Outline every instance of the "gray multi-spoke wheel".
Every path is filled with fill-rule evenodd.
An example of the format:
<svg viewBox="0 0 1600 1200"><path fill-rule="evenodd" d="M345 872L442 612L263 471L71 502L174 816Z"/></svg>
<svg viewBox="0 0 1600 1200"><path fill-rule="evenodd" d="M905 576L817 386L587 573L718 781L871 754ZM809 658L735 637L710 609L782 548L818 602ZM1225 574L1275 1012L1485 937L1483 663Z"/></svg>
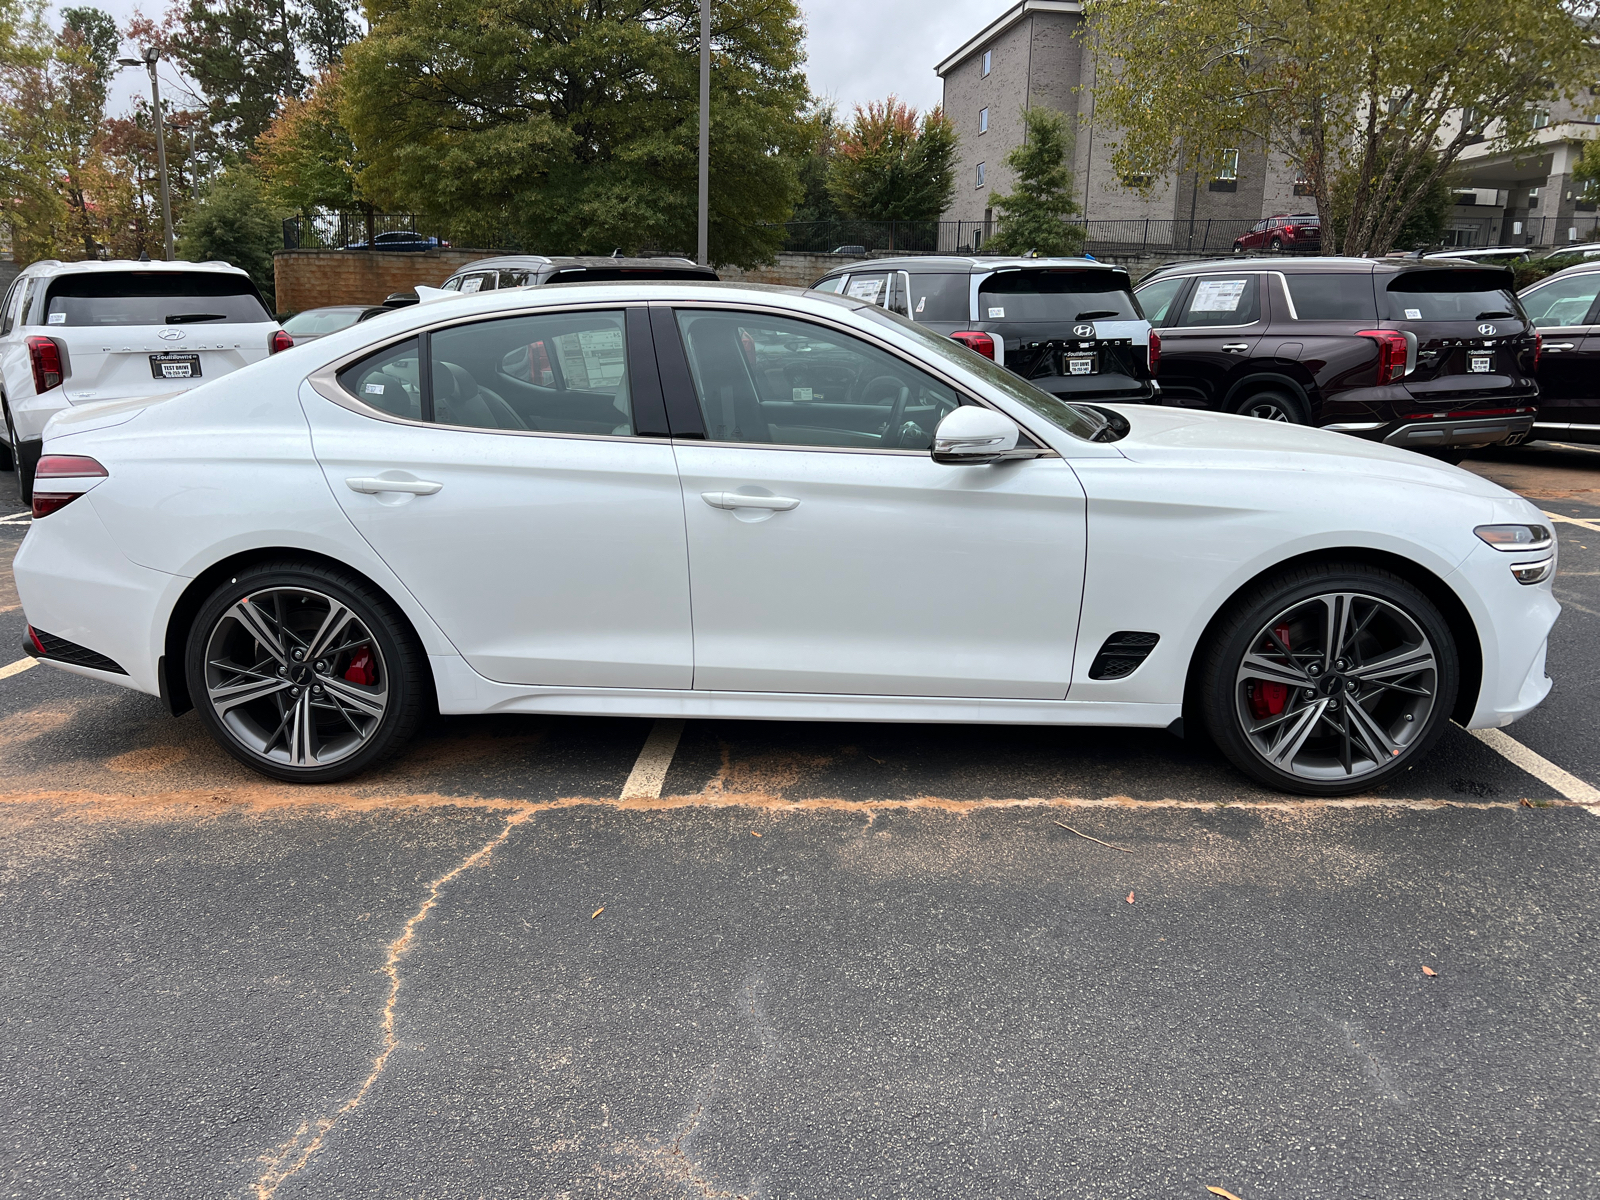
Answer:
<svg viewBox="0 0 1600 1200"><path fill-rule="evenodd" d="M1303 406L1297 398L1282 391L1272 390L1255 393L1235 406L1237 414L1273 421L1301 424L1307 424L1307 419Z"/></svg>
<svg viewBox="0 0 1600 1200"><path fill-rule="evenodd" d="M310 782L326 781L354 774L398 747L419 717L420 658L408 629L389 604L358 579L308 564L304 567L253 572L233 578L213 595L191 628L187 672L191 698L213 734L234 755L259 770L279 778Z"/></svg>
<svg viewBox="0 0 1600 1200"><path fill-rule="evenodd" d="M1213 644L1208 669L1206 719L1213 735L1235 764L1263 782L1288 790L1328 796L1376 787L1402 769L1441 733L1455 702L1458 668L1452 636L1435 606L1409 583L1377 568L1354 564L1303 570L1245 599Z"/></svg>

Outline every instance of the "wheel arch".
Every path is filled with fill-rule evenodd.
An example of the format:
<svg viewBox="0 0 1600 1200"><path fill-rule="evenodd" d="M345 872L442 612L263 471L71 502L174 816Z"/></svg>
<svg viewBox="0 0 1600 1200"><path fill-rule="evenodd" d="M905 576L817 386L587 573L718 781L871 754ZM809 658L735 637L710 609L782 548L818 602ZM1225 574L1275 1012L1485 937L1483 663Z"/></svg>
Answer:
<svg viewBox="0 0 1600 1200"><path fill-rule="evenodd" d="M1290 391L1302 402L1314 424L1320 413L1320 404L1314 390L1301 381L1281 371L1262 371L1256 370L1230 384L1222 403L1223 411L1230 411L1244 399L1258 391L1268 390L1274 387L1283 387Z"/></svg>
<svg viewBox="0 0 1600 1200"><path fill-rule="evenodd" d="M1183 707L1186 727L1203 728L1199 721L1199 700L1201 664L1216 629L1243 594L1278 573L1321 563L1360 562L1389 571L1416 587L1439 609L1455 642L1460 666L1460 685L1451 718L1464 724L1475 711L1482 685L1483 650L1478 630L1465 604L1445 580L1426 567L1399 554L1365 547L1324 548L1289 558L1264 569L1240 584L1215 610L1192 649L1186 672Z"/></svg>
<svg viewBox="0 0 1600 1200"><path fill-rule="evenodd" d="M157 673L163 700L174 717L194 707L183 666L185 644L193 623L201 608L224 577L263 562L298 559L353 575L387 599L420 646L425 644L412 619L387 588L359 569L329 555L296 547L283 546L254 548L228 556L197 574L184 589L169 614ZM431 683L431 671L424 675Z"/></svg>

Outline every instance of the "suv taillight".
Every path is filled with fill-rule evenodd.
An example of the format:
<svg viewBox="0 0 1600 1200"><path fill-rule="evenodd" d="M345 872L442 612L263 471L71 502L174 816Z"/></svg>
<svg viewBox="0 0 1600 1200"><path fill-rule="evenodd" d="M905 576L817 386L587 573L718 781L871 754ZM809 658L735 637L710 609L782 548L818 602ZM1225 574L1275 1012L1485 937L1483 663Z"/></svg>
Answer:
<svg viewBox="0 0 1600 1200"><path fill-rule="evenodd" d="M1153 378L1158 374L1160 355L1160 339L1158 333L1152 328L1149 332L1149 338L1147 350L1147 362L1149 374Z"/></svg>
<svg viewBox="0 0 1600 1200"><path fill-rule="evenodd" d="M273 332L269 341L269 354L274 354L278 352L292 348L295 344L294 338L282 329Z"/></svg>
<svg viewBox="0 0 1600 1200"><path fill-rule="evenodd" d="M1377 341L1379 351L1377 380L1379 384L1391 383L1405 375L1408 352L1408 343L1404 335L1397 330L1362 330L1357 335Z"/></svg>
<svg viewBox="0 0 1600 1200"><path fill-rule="evenodd" d="M32 500L32 516L37 519L59 510L80 496L92 485L91 480L109 477L106 468L92 457L77 455L43 455L35 468L35 482Z"/></svg>
<svg viewBox="0 0 1600 1200"><path fill-rule="evenodd" d="M37 394L42 394L61 385L63 376L60 348L51 338L39 336L31 336L26 339Z"/></svg>
<svg viewBox="0 0 1600 1200"><path fill-rule="evenodd" d="M996 358L993 337L987 333L979 331L960 331L948 335L953 339L967 346L982 355L992 360Z"/></svg>

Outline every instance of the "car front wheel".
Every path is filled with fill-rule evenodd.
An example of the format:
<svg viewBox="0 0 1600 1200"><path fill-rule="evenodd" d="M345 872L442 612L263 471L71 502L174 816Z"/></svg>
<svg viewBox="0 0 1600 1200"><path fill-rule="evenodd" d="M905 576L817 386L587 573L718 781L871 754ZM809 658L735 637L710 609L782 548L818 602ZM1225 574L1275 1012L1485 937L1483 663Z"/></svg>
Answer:
<svg viewBox="0 0 1600 1200"><path fill-rule="evenodd" d="M1272 580L1241 599L1216 630L1204 664L1202 703L1206 730L1237 768L1270 788L1310 795L1337 796L1379 787L1410 767L1441 735L1456 702L1460 664L1451 633L1435 605L1415 587L1394 574L1364 563L1307 566Z"/></svg>
<svg viewBox="0 0 1600 1200"><path fill-rule="evenodd" d="M191 698L206 729L229 752L254 769L279 779L308 783L330 782L357 774L399 750L421 719L426 691L423 653L403 616L365 581L339 570L312 563L281 562L245 569L215 591L198 614L187 638L185 670Z"/></svg>

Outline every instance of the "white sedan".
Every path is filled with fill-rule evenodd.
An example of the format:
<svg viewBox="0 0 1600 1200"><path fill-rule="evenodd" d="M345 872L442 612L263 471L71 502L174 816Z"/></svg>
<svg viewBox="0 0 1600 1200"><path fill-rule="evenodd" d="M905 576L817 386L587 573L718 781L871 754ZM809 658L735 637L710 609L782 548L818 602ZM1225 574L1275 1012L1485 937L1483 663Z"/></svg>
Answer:
<svg viewBox="0 0 1600 1200"><path fill-rule="evenodd" d="M348 777L401 748L426 710L686 717L1109 725L1204 730L1243 772L1273 788L1327 796L1374 788L1415 763L1453 718L1473 728L1509 725L1546 696L1545 641L1556 616L1554 536L1537 508L1489 482L1411 453L1291 425L1167 408L1071 406L959 345L872 305L816 293L721 284L634 283L453 295L326 337L175 397L77 408L53 419L40 463L33 525L14 563L33 653L59 668L162 696L175 714L192 706L224 748L267 775L308 783Z"/></svg>

